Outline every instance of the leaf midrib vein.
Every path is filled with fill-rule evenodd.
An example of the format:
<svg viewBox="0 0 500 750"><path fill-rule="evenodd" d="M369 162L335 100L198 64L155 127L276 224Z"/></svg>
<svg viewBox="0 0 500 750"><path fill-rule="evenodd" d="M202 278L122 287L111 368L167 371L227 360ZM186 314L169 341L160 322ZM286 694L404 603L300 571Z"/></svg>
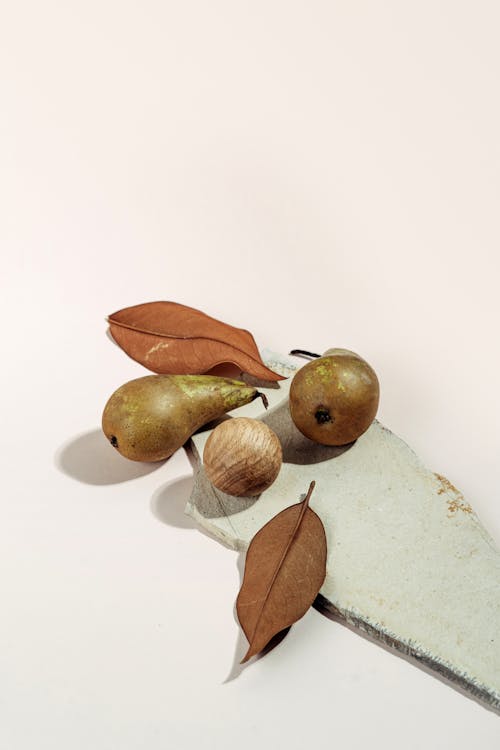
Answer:
<svg viewBox="0 0 500 750"><path fill-rule="evenodd" d="M259 615L250 640L250 645L252 645L265 608L274 584L289 551L296 537L301 524L308 507L310 497L315 485L315 481L313 480L310 485L308 492L302 503L301 509L297 520L291 534L276 568L266 592Z"/></svg>

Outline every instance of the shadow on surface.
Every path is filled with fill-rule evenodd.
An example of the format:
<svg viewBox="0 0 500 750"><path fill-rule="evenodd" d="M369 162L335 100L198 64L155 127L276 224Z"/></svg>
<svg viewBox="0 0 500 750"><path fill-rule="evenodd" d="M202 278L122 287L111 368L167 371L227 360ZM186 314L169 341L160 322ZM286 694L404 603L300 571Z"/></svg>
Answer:
<svg viewBox="0 0 500 750"><path fill-rule="evenodd" d="M148 474L163 465L164 462L147 463L128 460L119 454L108 442L101 430L94 430L77 436L64 443L57 451L55 455L55 463L58 469L67 475L85 484L98 485L118 484Z"/></svg>
<svg viewBox="0 0 500 750"><path fill-rule="evenodd" d="M353 446L354 442L341 446L327 446L316 443L303 435L296 427L291 417L287 399L262 417L262 421L270 427L279 437L283 452L283 462L302 465L309 465L319 463L340 456Z"/></svg>
<svg viewBox="0 0 500 750"><path fill-rule="evenodd" d="M204 536L233 550L232 547L200 525L189 515L184 511L191 495L194 480L193 476L189 475L172 480L159 487L151 497L150 508L153 516L162 523L180 529L195 529Z"/></svg>
<svg viewBox="0 0 500 750"><path fill-rule="evenodd" d="M116 346L120 348L119 346L113 337L110 330L109 325L108 328L106 330L106 335L109 340Z"/></svg>
<svg viewBox="0 0 500 750"><path fill-rule="evenodd" d="M496 714L500 714L500 706L497 699L489 691L467 679L462 675L454 672L428 655L411 650L407 644L383 633L361 619L349 622L331 602L319 593L312 606L320 613L332 621L339 623L353 632L390 653L417 667L430 676L434 677L447 686Z"/></svg>
<svg viewBox="0 0 500 750"><path fill-rule="evenodd" d="M206 518L212 518L227 517L248 509L259 500L260 495L244 497L238 497L230 495L219 490L214 487L208 478L203 467L200 465L196 472L193 490L193 498L198 512Z"/></svg>
<svg viewBox="0 0 500 750"><path fill-rule="evenodd" d="M156 490L151 499L151 510L154 516L161 522L174 527L186 529L196 529L198 528L193 519L184 512L187 503L190 497L193 486L193 476L189 476L169 481Z"/></svg>
<svg viewBox="0 0 500 750"><path fill-rule="evenodd" d="M217 365L206 371L205 374L234 379L256 388L279 389L279 382L263 380L242 371L238 366L229 362Z"/></svg>

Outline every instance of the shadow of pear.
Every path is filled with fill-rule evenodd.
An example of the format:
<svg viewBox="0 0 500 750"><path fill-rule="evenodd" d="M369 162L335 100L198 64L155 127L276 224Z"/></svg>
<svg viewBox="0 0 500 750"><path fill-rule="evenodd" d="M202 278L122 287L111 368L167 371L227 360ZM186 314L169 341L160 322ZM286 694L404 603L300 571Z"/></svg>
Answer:
<svg viewBox="0 0 500 750"><path fill-rule="evenodd" d="M148 474L162 466L164 462L149 463L132 461L123 457L109 443L100 429L96 429L76 436L63 444L57 451L55 457L55 464L60 471L78 481L89 485L108 485L122 483Z"/></svg>

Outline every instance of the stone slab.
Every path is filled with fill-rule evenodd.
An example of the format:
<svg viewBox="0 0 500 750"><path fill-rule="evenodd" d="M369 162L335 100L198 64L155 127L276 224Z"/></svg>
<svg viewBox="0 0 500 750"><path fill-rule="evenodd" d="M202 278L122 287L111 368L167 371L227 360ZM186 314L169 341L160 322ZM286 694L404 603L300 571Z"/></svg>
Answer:
<svg viewBox="0 0 500 750"><path fill-rule="evenodd" d="M250 416L260 418L276 431L283 445L284 462L276 482L257 498L235 498L215 490L206 477L202 464L203 447L212 429L206 429L192 437L191 446L197 468L193 491L186 510L205 530L231 548L244 551L255 533L274 515L303 497L312 479L317 480L310 506L320 515L326 529L328 548L327 576L315 605L404 654L455 684L491 708L500 711L500 552L461 493L444 477L426 468L407 444L377 421L353 444L344 448L321 447L301 435L291 420L288 408L289 380L281 382L279 388L264 389L271 405L266 413L259 400L232 412L231 416ZM269 352L262 353L267 365L285 375L293 375L298 361Z"/></svg>

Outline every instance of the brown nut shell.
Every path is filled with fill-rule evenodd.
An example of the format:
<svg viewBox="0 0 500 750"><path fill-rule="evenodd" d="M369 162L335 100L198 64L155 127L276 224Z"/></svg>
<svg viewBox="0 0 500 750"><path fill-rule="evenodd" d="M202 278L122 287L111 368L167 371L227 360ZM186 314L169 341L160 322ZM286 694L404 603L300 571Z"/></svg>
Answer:
<svg viewBox="0 0 500 750"><path fill-rule="evenodd" d="M227 420L218 425L211 434L206 443L203 456L204 466L208 478L217 489L234 496L252 496L260 494L272 484L278 475L282 462L282 448L277 435L265 424L259 420L245 417L239 417Z"/></svg>

